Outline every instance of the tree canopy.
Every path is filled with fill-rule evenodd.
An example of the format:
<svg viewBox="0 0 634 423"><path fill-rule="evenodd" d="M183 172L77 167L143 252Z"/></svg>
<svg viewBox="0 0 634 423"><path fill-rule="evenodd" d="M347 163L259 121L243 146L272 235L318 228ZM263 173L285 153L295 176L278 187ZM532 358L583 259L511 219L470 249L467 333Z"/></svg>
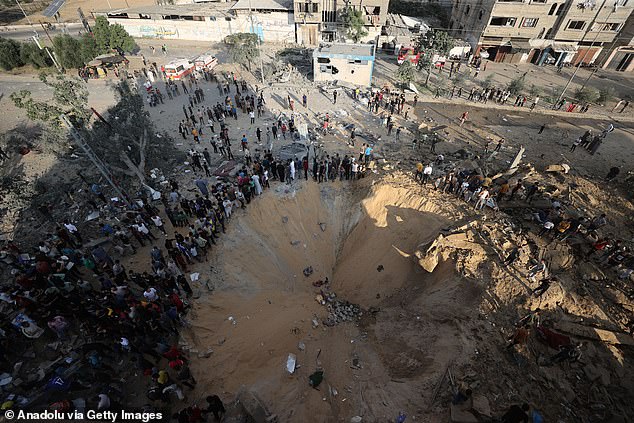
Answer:
<svg viewBox="0 0 634 423"><path fill-rule="evenodd" d="M259 56L259 51L257 47L258 46L259 38L257 34L251 33L236 33L226 37L225 41L229 46L230 53L233 60L234 61L246 67L251 72L251 64L253 60Z"/></svg>
<svg viewBox="0 0 634 423"><path fill-rule="evenodd" d="M46 52L42 50L32 41L20 42L10 39L0 37L0 69L9 70L29 64L37 69L50 66L52 63Z"/></svg>
<svg viewBox="0 0 634 423"><path fill-rule="evenodd" d="M98 16L92 29L96 48L98 54L106 54L119 49L125 52L132 52L137 49L135 41L120 24L111 25L104 16Z"/></svg>
<svg viewBox="0 0 634 423"><path fill-rule="evenodd" d="M408 59L399 66L396 72L396 77L403 85L407 85L414 79L415 75L415 68Z"/></svg>
<svg viewBox="0 0 634 423"><path fill-rule="evenodd" d="M360 42L362 38L368 34L368 32L365 28L365 24L363 11L354 9L349 6L343 10L340 15L340 20L343 25L345 31L344 33L345 37L356 43Z"/></svg>
<svg viewBox="0 0 634 423"><path fill-rule="evenodd" d="M419 68L427 68L428 74L425 83L427 85L430 77L434 59L434 55L447 55L454 45L454 40L447 31L431 29L426 32L421 34L416 41L415 46L415 51L420 54L418 65Z"/></svg>

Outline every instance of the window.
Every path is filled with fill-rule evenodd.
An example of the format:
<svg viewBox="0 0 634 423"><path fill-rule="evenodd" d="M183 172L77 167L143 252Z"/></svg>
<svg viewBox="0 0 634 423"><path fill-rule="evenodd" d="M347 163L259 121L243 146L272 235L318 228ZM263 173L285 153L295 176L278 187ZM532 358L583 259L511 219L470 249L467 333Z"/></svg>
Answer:
<svg viewBox="0 0 634 423"><path fill-rule="evenodd" d="M323 73L333 74L333 75L338 73L338 69L336 67L329 65L321 65L320 68L320 72Z"/></svg>
<svg viewBox="0 0 634 423"><path fill-rule="evenodd" d="M151 19L151 15L145 14L139 14L140 19Z"/></svg>
<svg viewBox="0 0 634 423"><path fill-rule="evenodd" d="M621 24L619 23L606 23L604 24L599 24L599 26L603 26L601 28L602 31L613 31L618 32L621 26Z"/></svg>
<svg viewBox="0 0 634 423"><path fill-rule="evenodd" d="M565 6L565 3L561 3L563 4L560 4L555 14L557 16L561 15L561 13L562 13Z"/></svg>
<svg viewBox="0 0 634 423"><path fill-rule="evenodd" d="M617 0L616 5L621 6L626 6L626 5L628 2L628 0Z"/></svg>
<svg viewBox="0 0 634 423"><path fill-rule="evenodd" d="M548 13L549 16L553 15L555 12L557 7L557 3L553 3Z"/></svg>
<svg viewBox="0 0 634 423"><path fill-rule="evenodd" d="M317 13L318 11L318 3L297 3L298 8L299 12L304 13Z"/></svg>
<svg viewBox="0 0 634 423"><path fill-rule="evenodd" d="M546 0L532 0L531 3L546 3Z"/></svg>
<svg viewBox="0 0 634 423"><path fill-rule="evenodd" d="M363 65L367 65L368 62L365 60L353 59L349 59L348 62L348 64Z"/></svg>
<svg viewBox="0 0 634 423"><path fill-rule="evenodd" d="M317 61L319 63L330 63L330 59L328 58L318 58Z"/></svg>
<svg viewBox="0 0 634 423"><path fill-rule="evenodd" d="M572 30L582 30L585 26L585 21L575 21L571 20L568 25L567 28L567 29Z"/></svg>
<svg viewBox="0 0 634 423"><path fill-rule="evenodd" d="M336 12L334 11L322 11L322 21L325 22L336 22Z"/></svg>
<svg viewBox="0 0 634 423"><path fill-rule="evenodd" d="M465 11L465 15L468 15L470 11L470 5L467 5Z"/></svg>
<svg viewBox="0 0 634 423"><path fill-rule="evenodd" d="M482 20L482 19L484 12L483 10L480 10L478 16L478 20Z"/></svg>
<svg viewBox="0 0 634 423"><path fill-rule="evenodd" d="M537 38L540 39L544 36L546 29L547 28L542 28Z"/></svg>
<svg viewBox="0 0 634 423"><path fill-rule="evenodd" d="M522 3L525 1L521 0L497 0L500 2L517 2Z"/></svg>
<svg viewBox="0 0 634 423"><path fill-rule="evenodd" d="M537 26L538 18L524 18L522 25L522 27L535 27Z"/></svg>
<svg viewBox="0 0 634 423"><path fill-rule="evenodd" d="M493 26L501 26L514 27L516 22L516 18L514 17L492 17L490 21L490 25Z"/></svg>
<svg viewBox="0 0 634 423"><path fill-rule="evenodd" d="M209 20L212 21L216 21L216 17L214 16L209 16Z"/></svg>

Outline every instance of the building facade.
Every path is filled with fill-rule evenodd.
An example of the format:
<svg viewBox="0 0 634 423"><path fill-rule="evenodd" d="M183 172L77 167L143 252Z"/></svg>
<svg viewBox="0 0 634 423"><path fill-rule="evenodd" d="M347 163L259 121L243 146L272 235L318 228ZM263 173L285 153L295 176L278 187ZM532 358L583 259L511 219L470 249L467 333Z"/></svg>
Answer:
<svg viewBox="0 0 634 423"><path fill-rule="evenodd" d="M348 6L361 11L365 21L365 27L368 33L360 42L366 42L374 39L381 34L381 30L387 19L389 0L350 0L346 1L328 0L294 0L293 9L298 44L313 46L323 42L332 42L341 40L342 29L339 21L343 10Z"/></svg>
<svg viewBox="0 0 634 423"><path fill-rule="evenodd" d="M109 22L121 24L131 36L139 38L176 39L215 42L222 42L226 36L237 33L257 33L263 42L295 43L295 30L292 3L281 0L241 0L236 2L224 2L184 5L145 6L98 12L92 12L96 16L106 16Z"/></svg>
<svg viewBox="0 0 634 423"><path fill-rule="evenodd" d="M601 53L597 59L597 63L604 69L608 69L618 71L634 71L634 13L632 13L626 22L618 37L614 41L609 48L605 49Z"/></svg>
<svg viewBox="0 0 634 423"><path fill-rule="evenodd" d="M476 54L494 61L515 63L528 62L537 64L594 63L602 50L619 38L619 34L631 14L634 4L629 4L628 0L603 0L477 0L475 3L469 0L454 0L450 26L456 36L463 38L471 44Z"/></svg>
<svg viewBox="0 0 634 423"><path fill-rule="evenodd" d="M321 45L313 51L313 68L315 81L332 81L343 82L349 84L370 87L373 73L375 56L374 55L374 45L370 44L356 44L336 43L334 44L325 44Z"/></svg>

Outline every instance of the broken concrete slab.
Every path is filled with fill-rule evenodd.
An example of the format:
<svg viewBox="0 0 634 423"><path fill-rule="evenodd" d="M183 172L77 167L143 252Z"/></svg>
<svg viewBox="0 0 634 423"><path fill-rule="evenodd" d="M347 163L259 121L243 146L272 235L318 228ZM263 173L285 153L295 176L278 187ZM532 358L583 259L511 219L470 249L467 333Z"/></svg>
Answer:
<svg viewBox="0 0 634 423"><path fill-rule="evenodd" d="M559 330L574 335L590 339L598 340L609 344L634 346L634 339L629 334L602 329L562 320L562 321L557 322L556 327Z"/></svg>

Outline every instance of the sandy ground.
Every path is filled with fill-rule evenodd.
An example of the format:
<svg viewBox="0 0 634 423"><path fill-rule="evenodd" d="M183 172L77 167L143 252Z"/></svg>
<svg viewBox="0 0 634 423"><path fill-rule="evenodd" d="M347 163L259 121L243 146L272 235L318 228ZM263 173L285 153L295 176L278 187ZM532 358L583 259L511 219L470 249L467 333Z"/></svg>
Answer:
<svg viewBox="0 0 634 423"><path fill-rule="evenodd" d="M500 267L497 258L509 245L479 246L476 253L452 255L432 273L424 272L414 256L420 244L431 242L441 230L458 227L474 219L493 225L485 231L492 234L505 215L478 215L462 202L412 183L411 174L415 161L434 159L427 150L413 151L407 130L398 143L359 103L340 93L338 104L310 86L287 88L278 86L266 90L268 113L253 126L244 118L230 122L230 136L235 139L245 132L254 143L256 128L271 124L284 105L287 93L298 100L304 92L309 95L309 110L297 107L303 118L317 125L317 113L328 111L333 118L336 133L319 139L324 152L358 155L358 144L375 139L377 156L384 157L375 174L354 182L275 184L244 211L237 212L207 263L192 267L215 289L209 292L202 286L182 342L192 353L192 369L199 383L195 391L188 393L189 402L215 392L228 402L244 386L256 393L282 422L311 421L348 421L357 414L367 421L393 421L402 410L414 421L443 422L447 420L448 387L443 386L437 400L433 402L438 382L450 362L462 381L488 397L496 414L514 402L529 401L543 410L548 420L574 421L553 393L568 397L571 391L586 394L591 385L579 367L520 368L502 352L504 343L517 317L540 306L570 316L621 325L619 314L605 305L605 298L621 297L609 286L590 286L591 296L580 296L572 270L567 269L564 284L543 304L526 297L526 269L508 272ZM604 210L611 215L610 229L631 240L632 204L623 200L619 182L607 186L601 179L611 166L623 164L622 175L633 167L631 123L624 121L609 135L598 154L591 157L583 150L568 155L569 143L588 127L599 128L606 120L582 119L476 107L464 104L432 102L422 98L409 121L397 117L397 123L412 131L420 121L446 126L447 138L436 149L447 156L461 148L480 153L488 137L506 137L503 152L490 156L491 167L509 162L521 144L527 147L526 158L539 173L548 163L568 161L573 169L570 179L581 186L577 205L594 214ZM605 364L614 386L606 388L617 398L634 388L626 376L631 370L631 352L592 342L587 354L589 361ZM325 308L314 300L318 290L311 282L328 277L337 296L363 307L361 321L324 328ZM178 137L177 124L182 118L183 97L148 110L160 130L171 132L179 149L204 148ZM346 146L343 124L354 123L358 129L357 148ZM308 386L307 377L319 366L325 370L325 380L317 391ZM88 82L97 100L107 104L105 85L99 81ZM288 353L297 354L299 367L293 376L284 371ZM131 268L148 271L147 255L139 254L128 263ZM215 84L204 84L207 105L219 101ZM182 165L173 174L186 188L193 178ZM15 117L6 97L15 82L3 83L2 105ZM460 129L455 122L464 109L471 111L468 123ZM516 209L520 219L525 203L509 204L509 213ZM517 235L498 235L498 239L517 243ZM544 121L550 125L541 137L535 133ZM29 154L22 161L28 167L38 156ZM556 184L558 177L530 174ZM209 358L198 358L196 352L214 350ZM537 250L546 246L543 240L532 238ZM312 265L314 273L306 278L301 270ZM290 142L275 141L274 153ZM214 167L223 164L221 157L215 157ZM227 64L222 69L242 72ZM321 322L314 329L312 319Z"/></svg>

